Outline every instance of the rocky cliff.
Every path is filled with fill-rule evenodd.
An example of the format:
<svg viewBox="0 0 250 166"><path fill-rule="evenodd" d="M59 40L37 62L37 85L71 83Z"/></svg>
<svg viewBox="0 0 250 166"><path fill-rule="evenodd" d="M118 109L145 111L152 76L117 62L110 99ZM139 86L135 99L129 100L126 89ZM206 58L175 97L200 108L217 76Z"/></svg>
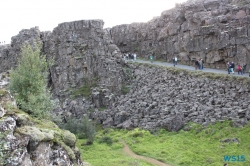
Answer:
<svg viewBox="0 0 250 166"><path fill-rule="evenodd" d="M250 58L249 54L250 48L249 36L250 8L250 0L190 0L181 4L176 4L175 8L162 12L161 16L155 18L146 23L134 23L126 25L118 25L110 29L111 36L115 44L119 47L122 52L135 52L140 57L147 58L151 53L158 59L162 59L168 62L172 62L173 57L176 55L181 63L186 64L193 64L192 60L202 58L205 62L205 66L212 68L226 68L225 64L229 61L232 61L236 63L247 63L247 68L250 68Z"/></svg>
<svg viewBox="0 0 250 166"><path fill-rule="evenodd" d="M11 40L11 44L9 45L1 45L0 48L0 73L5 72L13 67L14 69L17 65L17 60L20 56L21 51L21 47L22 47L24 43L28 43L32 45L35 42L42 42L40 37L41 35L41 33L38 27L33 27L35 28L28 29L24 29L20 31L18 35L12 37Z"/></svg>
<svg viewBox="0 0 250 166"><path fill-rule="evenodd" d="M55 94L60 95L60 92L72 89L76 89L87 84L94 84L101 85L113 92L117 92L120 91L124 77L124 72L122 68L124 62L121 57L121 53L119 49L109 37L103 27L104 22L101 20L89 20L85 21L78 21L60 24L50 33L45 34L42 38L44 42L44 52L49 57L53 57L55 62L51 69L51 75L53 87Z"/></svg>
<svg viewBox="0 0 250 166"><path fill-rule="evenodd" d="M110 38L108 31L103 29L104 22L101 20L84 20L80 21L77 21L59 24L52 32L40 32L39 28L37 27L20 31L18 35L12 37L11 45L7 46L2 46L0 49L0 70L1 72L9 70L12 67L16 67L17 63L17 59L20 55L21 47L24 43L28 43L32 45L35 42L39 42L43 43L42 52L46 54L48 59L53 59L54 63L50 68L49 85L51 88L58 105L57 111L61 112L65 111L67 115L72 113L77 117L89 111L88 109L96 106L101 107L106 107L112 103L113 94L120 94L123 83L126 79L125 75L125 71L123 68L125 64L119 49ZM93 87L100 87L95 89L93 100L94 104L95 105L89 104L89 100L84 100L90 96L91 90ZM72 98L76 98L80 96L78 104L77 111L70 109L72 104L75 105L75 102L72 103ZM100 96L106 96L106 98L99 100ZM86 102L88 104L82 104Z"/></svg>
<svg viewBox="0 0 250 166"><path fill-rule="evenodd" d="M43 42L43 52L50 58L54 59L54 64L50 69L50 83L57 106L55 112L64 116L80 117L84 114L88 115L99 123L108 126L127 128L141 127L147 129L153 130L159 127L163 127L176 132L186 123L191 121L203 124L212 123L216 121L232 120L237 124L243 125L249 121L249 101L247 101L249 91L249 87L240 80L236 83L234 77L214 76L221 79L211 79L211 75L196 76L191 73L183 71L174 71L170 69L164 69L157 67L138 65L130 65L122 60L120 48L123 52L137 52L140 56L144 57L151 53L160 58L172 61L172 57L176 55L182 63L190 63L195 58L204 58L206 66L222 68L227 60L238 62L248 62L248 1L214 0L207 0L203 1L191 1L178 5L173 9L163 12L161 16L146 23L138 23L117 26L110 29L103 30L103 20L85 20L59 24L52 32L40 32L37 27L29 30L22 30L17 36L13 37L11 45L1 48L1 61L1 70L5 70L16 64L16 55L20 54L20 44L27 42L32 43L37 40ZM3 62L8 63L2 67ZM119 45L120 49L115 44Z"/></svg>
<svg viewBox="0 0 250 166"><path fill-rule="evenodd" d="M80 156L79 150L75 147L76 139L75 135L68 131L59 129L55 124L49 121L45 120L42 121L33 119L27 114L18 109L17 109L15 101L6 89L5 85L6 86L8 82L7 73L3 74L0 74L0 165L21 166L33 166L64 165L70 166L77 165L83 165Z"/></svg>

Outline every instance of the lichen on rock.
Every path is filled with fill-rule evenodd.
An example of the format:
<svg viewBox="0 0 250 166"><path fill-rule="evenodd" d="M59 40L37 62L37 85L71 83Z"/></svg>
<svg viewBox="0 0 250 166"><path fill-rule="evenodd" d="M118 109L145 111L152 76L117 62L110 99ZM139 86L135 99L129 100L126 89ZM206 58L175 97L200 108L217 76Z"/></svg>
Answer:
<svg viewBox="0 0 250 166"><path fill-rule="evenodd" d="M54 123L47 120L39 120L31 118L29 115L20 110L15 106L11 105L14 103L12 97L9 93L5 93L1 98L0 104L1 113L0 122L0 165L23 166L28 166L37 165L41 166L54 165L82 165L79 151L75 147L76 138L74 134L73 134L68 131L62 130L55 125ZM3 114L4 110L5 110L1 105L5 105L7 114ZM6 106L6 102L10 102Z"/></svg>

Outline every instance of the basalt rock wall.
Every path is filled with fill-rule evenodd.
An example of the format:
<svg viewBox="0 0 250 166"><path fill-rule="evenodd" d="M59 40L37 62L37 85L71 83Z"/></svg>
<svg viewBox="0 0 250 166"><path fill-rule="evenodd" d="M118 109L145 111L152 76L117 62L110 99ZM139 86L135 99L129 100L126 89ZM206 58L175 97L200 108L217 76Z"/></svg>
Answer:
<svg viewBox="0 0 250 166"><path fill-rule="evenodd" d="M108 34L108 31L103 29L104 22L101 20L81 20L83 21L78 21L59 24L58 27L54 28L53 32L40 32L39 28L37 27L20 31L19 34L13 37L10 45L0 46L0 72L6 71L17 66L17 60L20 55L23 44L28 43L32 45L35 43L42 43L42 52L46 55L48 59L53 59L54 63L50 70L51 75L49 76L50 84L55 95L64 96L66 91L76 90L85 85L99 85L115 93L119 93L125 75L122 67L124 64L120 50L113 42Z"/></svg>
<svg viewBox="0 0 250 166"><path fill-rule="evenodd" d="M64 95L63 91L73 89L78 89L82 86L88 84L94 84L105 87L113 92L119 92L125 77L122 67L124 63L121 57L121 53L118 47L113 42L107 34L107 31L103 30L103 26L104 22L101 20L88 20L86 21L78 21L60 24L54 29L52 33L48 32L42 35L42 39L44 42L44 51L47 56L53 58L55 62L50 70L51 72L52 83L55 94L60 95Z"/></svg>
<svg viewBox="0 0 250 166"><path fill-rule="evenodd" d="M115 26L110 29L110 34L115 44L119 47L122 52L135 52L140 57L147 58L150 54L154 55L156 59L162 59L169 62L172 62L174 55L178 57L179 61L184 64L193 64L193 60L202 58L205 62L206 67L225 69L227 61L232 61L236 63L247 63L247 69L250 68L250 42L249 38L250 8L249 0L190 0L181 4L176 4L175 8L162 12L161 16L153 18L153 19L146 23L135 23L124 25L119 25Z"/></svg>
<svg viewBox="0 0 250 166"><path fill-rule="evenodd" d="M97 107L109 108L114 100L115 94L119 95L126 79L126 72L124 68L125 64L119 49L113 42L110 37L107 30L102 29L104 22L101 20L81 20L83 21L78 21L59 24L52 32L40 32L39 28L37 27L20 31L18 35L12 37L11 45L0 46L0 72L6 71L17 66L17 58L20 56L22 44L28 43L32 45L36 42L42 43L42 52L47 55L48 60L52 58L54 62L50 69L50 74L48 77L49 82L48 84L53 92L53 96L58 107L54 110L59 114L67 116L72 115L79 118L90 111L89 109ZM88 98L91 91L92 91L92 97Z"/></svg>
<svg viewBox="0 0 250 166"><path fill-rule="evenodd" d="M11 68L15 68L17 65L17 60L20 56L21 52L21 47L26 43L32 45L35 43L42 43L40 36L41 36L41 33L38 27L33 27L35 28L28 29L24 29L20 31L18 35L12 37L11 40L11 44L9 45L4 45L0 46L0 72L4 72L11 69Z"/></svg>
<svg viewBox="0 0 250 166"><path fill-rule="evenodd" d="M192 122L199 123L205 125L221 121L232 120L235 125L245 125L250 119L250 104L249 100L250 94L250 86L245 82L248 78L238 79L234 76L221 75L215 78L213 73L208 74L204 73L190 72L184 70L172 69L165 69L160 67L144 65L137 65L131 64L129 76L134 78L130 85L130 91L125 95L118 96L112 107L101 112L100 111L96 111L91 114L91 117L100 123L105 127L114 127L131 129L138 127L153 131L159 128L165 128L171 131L177 131L182 128L185 123Z"/></svg>

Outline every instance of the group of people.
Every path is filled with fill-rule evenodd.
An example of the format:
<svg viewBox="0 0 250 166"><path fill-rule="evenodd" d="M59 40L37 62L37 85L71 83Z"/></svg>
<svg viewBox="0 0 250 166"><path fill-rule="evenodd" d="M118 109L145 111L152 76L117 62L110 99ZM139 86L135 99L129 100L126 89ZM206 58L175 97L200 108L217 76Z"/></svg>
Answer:
<svg viewBox="0 0 250 166"><path fill-rule="evenodd" d="M195 70L199 69L202 70L203 70L203 68L204 62L202 58L198 59L193 60L195 61ZM238 74L244 75L243 74L245 73L246 67L248 65L244 64L238 64L237 68ZM124 56L124 60L130 60L128 59L135 60L136 60L136 53L124 53L123 58ZM228 74L234 74L235 65L234 62L228 62L227 65L228 70ZM173 62L174 68L177 64L178 58L175 56L173 59ZM153 55L150 55L149 58L151 62L152 64L153 62ZM250 73L249 76L250 78Z"/></svg>
<svg viewBox="0 0 250 166"><path fill-rule="evenodd" d="M136 59L136 53L125 53L123 54L124 60L129 60L130 59L135 61Z"/></svg>
<svg viewBox="0 0 250 166"><path fill-rule="evenodd" d="M243 74L245 73L246 65L247 64L238 64L237 67L238 74L244 75ZM232 74L230 73L234 74L235 65L234 62L228 62L227 65L228 70L228 74Z"/></svg>
<svg viewBox="0 0 250 166"><path fill-rule="evenodd" d="M204 62L203 59L199 58L201 59L195 59L195 70L199 69L202 70L203 70L203 66Z"/></svg>
<svg viewBox="0 0 250 166"><path fill-rule="evenodd" d="M2 44L5 44L5 41L1 41L3 42L0 42L0 46Z"/></svg>

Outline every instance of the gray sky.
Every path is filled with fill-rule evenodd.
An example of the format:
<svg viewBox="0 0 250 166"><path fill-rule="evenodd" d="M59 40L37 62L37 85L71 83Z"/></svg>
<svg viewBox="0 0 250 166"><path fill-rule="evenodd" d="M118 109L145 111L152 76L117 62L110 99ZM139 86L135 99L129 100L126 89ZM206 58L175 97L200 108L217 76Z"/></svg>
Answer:
<svg viewBox="0 0 250 166"><path fill-rule="evenodd" d="M122 24L129 24L133 22L146 22L150 20L156 16L160 16L161 12L174 7L176 2L177 3L185 2L187 0L0 0L0 9L1 13L0 18L0 42L5 41L6 43L10 43L11 37L17 35L21 29L29 29L38 25L41 31L51 31L60 23L73 21L77 20L81 20L102 19L105 23L104 28Z"/></svg>

